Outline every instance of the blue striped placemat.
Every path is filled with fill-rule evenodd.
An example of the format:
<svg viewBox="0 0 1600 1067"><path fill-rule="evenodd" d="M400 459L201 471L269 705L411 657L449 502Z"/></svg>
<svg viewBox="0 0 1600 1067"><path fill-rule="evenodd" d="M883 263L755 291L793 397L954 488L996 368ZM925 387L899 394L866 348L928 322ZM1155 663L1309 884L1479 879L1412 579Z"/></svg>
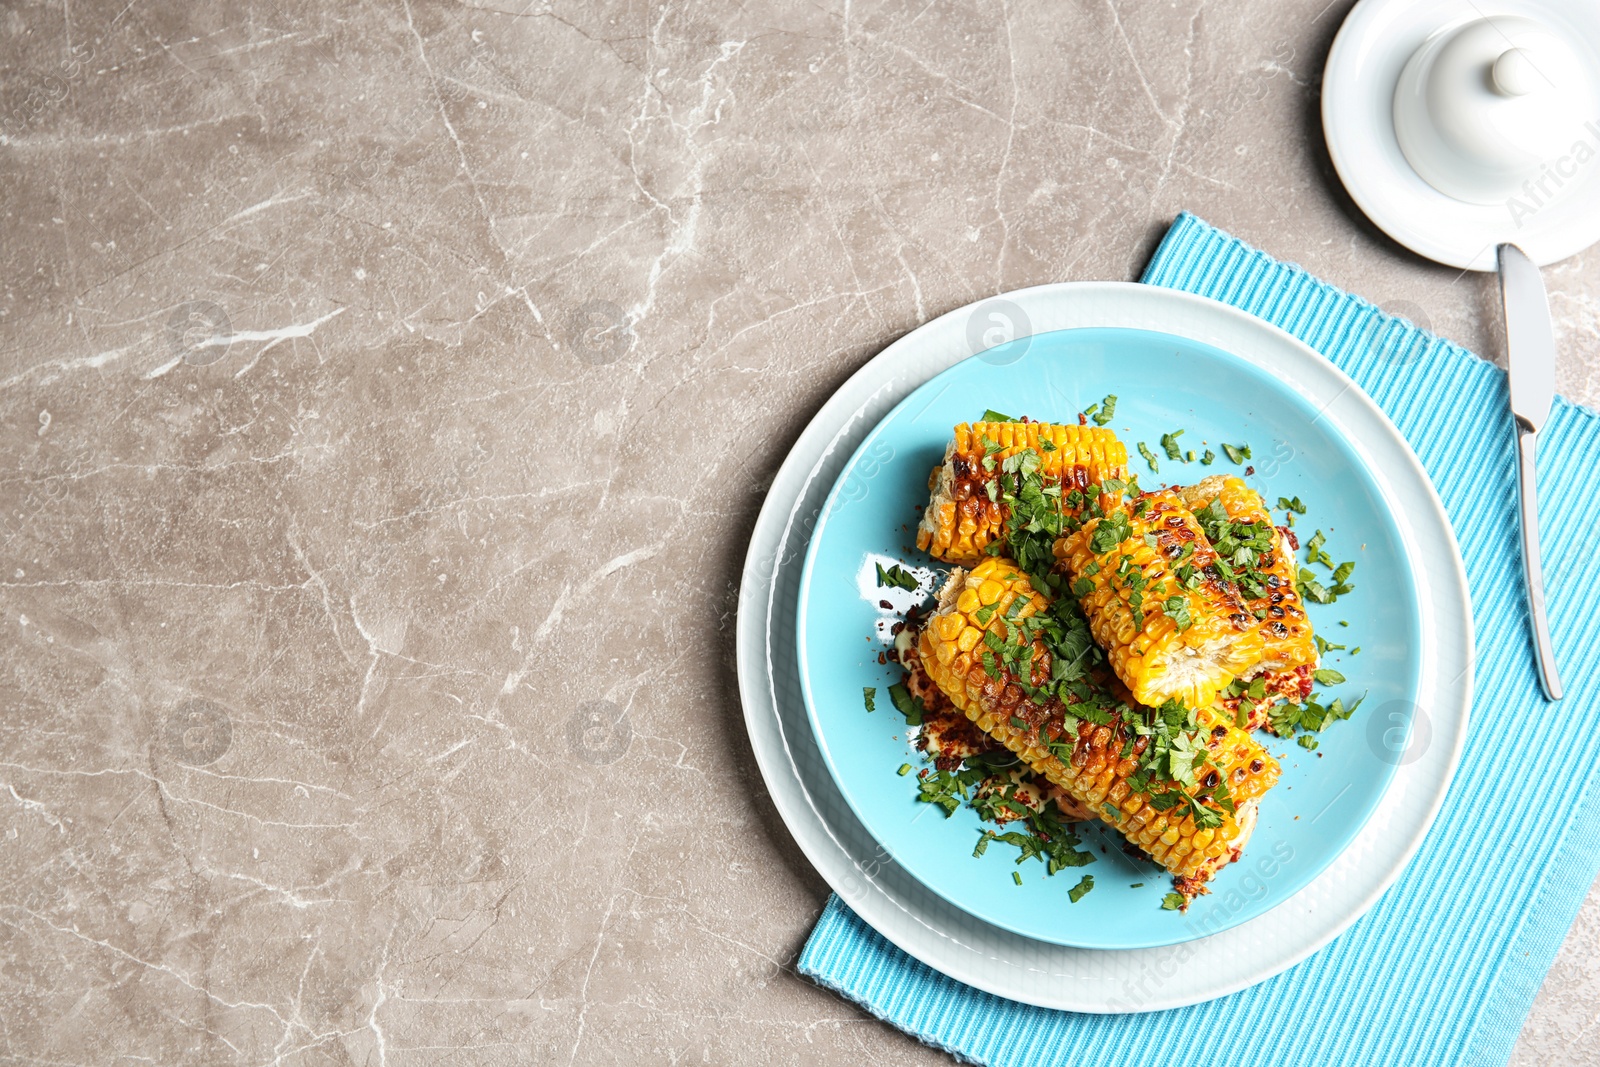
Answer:
<svg viewBox="0 0 1600 1067"><path fill-rule="evenodd" d="M925 967L883 940L834 896L797 962L798 970L929 1044L991 1067L1175 1064L1239 1067L1353 1064L1494 1065L1507 1061L1533 998L1600 865L1600 790L1592 789L1600 764L1600 613L1587 603L1589 590L1600 588L1600 553L1588 541L1600 507L1600 416L1559 398L1540 444L1540 502L1551 621L1567 694L1560 704L1545 703L1536 683L1522 591L1505 374L1492 364L1184 214L1171 227L1141 280L1229 302L1283 328L1332 360L1372 396L1406 436L1434 482L1454 525L1469 576L1477 650L1476 696L1465 754L1445 804L1422 848L1394 887L1346 933L1302 964L1247 990L1190 1008L1134 1015L1094 1016L1029 1007L974 990Z"/></svg>

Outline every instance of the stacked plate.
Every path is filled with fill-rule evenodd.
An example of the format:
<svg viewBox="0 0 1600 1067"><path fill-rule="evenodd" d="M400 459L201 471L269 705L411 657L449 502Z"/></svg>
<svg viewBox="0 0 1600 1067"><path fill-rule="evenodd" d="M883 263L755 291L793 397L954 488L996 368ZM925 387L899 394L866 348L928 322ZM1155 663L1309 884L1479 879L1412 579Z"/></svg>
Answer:
<svg viewBox="0 0 1600 1067"><path fill-rule="evenodd" d="M812 863L852 909L894 944L938 971L988 992L1036 1005L1087 1012L1154 1010L1196 1003L1251 985L1304 959L1360 916L1401 872L1442 802L1464 741L1471 686L1471 616L1465 577L1446 516L1424 472L1396 429L1355 383L1293 337L1232 307L1189 294L1143 285L1087 282L1026 289L947 314L895 342L854 375L818 413L779 471L754 531L741 586L737 660L747 727L774 804ZM1093 833L1095 890L1074 904L1066 897L1077 871L1046 879L1039 863L1013 867L999 847L972 858L979 825L969 810L950 817L916 798L915 778L895 774L901 763L921 764L881 689L896 678L877 658L899 601L871 580L874 562L929 565L909 547L926 480L955 422L976 419L986 407L1063 422L1111 392L1120 396L1113 425L1129 443L1186 427L1185 448L1228 441L1252 444L1251 482L1271 500L1299 495L1356 567L1356 592L1312 613L1320 633L1364 650L1341 664L1352 697L1367 694L1356 717L1328 728L1316 753L1274 741L1285 777L1262 802L1261 820L1245 853L1185 915L1159 908L1168 880ZM1167 465L1145 483L1243 471L1222 458L1217 466ZM864 710L862 689L879 687L878 711Z"/></svg>

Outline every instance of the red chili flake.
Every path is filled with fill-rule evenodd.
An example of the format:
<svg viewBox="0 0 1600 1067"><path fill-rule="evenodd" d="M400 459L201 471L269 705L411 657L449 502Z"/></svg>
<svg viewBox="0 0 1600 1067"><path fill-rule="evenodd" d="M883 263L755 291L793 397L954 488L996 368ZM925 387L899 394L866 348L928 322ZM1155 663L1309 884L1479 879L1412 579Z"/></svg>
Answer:
<svg viewBox="0 0 1600 1067"><path fill-rule="evenodd" d="M1245 473L1248 476L1254 475L1255 469L1252 464L1251 466L1246 466Z"/></svg>
<svg viewBox="0 0 1600 1067"><path fill-rule="evenodd" d="M879 607L885 610L893 610L893 605L886 600L879 600Z"/></svg>

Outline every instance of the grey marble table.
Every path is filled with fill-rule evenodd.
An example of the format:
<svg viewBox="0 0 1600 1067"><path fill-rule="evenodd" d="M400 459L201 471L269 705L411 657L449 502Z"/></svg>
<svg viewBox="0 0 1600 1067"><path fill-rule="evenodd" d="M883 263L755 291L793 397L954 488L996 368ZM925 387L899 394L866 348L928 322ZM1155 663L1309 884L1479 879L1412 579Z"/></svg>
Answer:
<svg viewBox="0 0 1600 1067"><path fill-rule="evenodd" d="M776 819L743 736L732 667L732 620L741 555L764 490L796 432L837 384L881 346L930 316L997 291L1058 279L1131 279L1182 208L1494 358L1500 350L1492 281L1429 265L1395 247L1359 216L1333 180L1316 119L1321 62L1348 0L1212 0L1206 3L565 3L17 0L0 8L0 626L0 1058L15 1063L943 1063L944 1059L795 976L791 965L826 892ZM1516 1064L1595 1062L1600 897L1590 898L1527 1023ZM1566 396L1600 401L1600 252L1548 270Z"/></svg>

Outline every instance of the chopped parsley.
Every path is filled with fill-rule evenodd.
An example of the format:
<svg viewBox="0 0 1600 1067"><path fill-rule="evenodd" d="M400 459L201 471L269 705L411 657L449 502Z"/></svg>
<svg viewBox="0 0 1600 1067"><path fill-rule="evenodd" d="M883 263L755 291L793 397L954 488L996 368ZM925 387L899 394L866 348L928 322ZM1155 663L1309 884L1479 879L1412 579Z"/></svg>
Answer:
<svg viewBox="0 0 1600 1067"><path fill-rule="evenodd" d="M1314 635L1314 639L1319 655L1324 655L1331 651L1341 651L1347 649L1346 645L1329 642L1320 635Z"/></svg>
<svg viewBox="0 0 1600 1067"><path fill-rule="evenodd" d="M1132 536L1131 522L1124 511L1118 510L1100 520L1090 538L1090 549L1097 555L1102 555L1112 550Z"/></svg>
<svg viewBox="0 0 1600 1067"><path fill-rule="evenodd" d="M1072 903L1077 903L1094 888L1094 879L1092 875L1086 873L1080 880L1068 893L1069 898Z"/></svg>
<svg viewBox="0 0 1600 1067"><path fill-rule="evenodd" d="M1182 461L1182 453L1178 444L1178 438L1184 434L1183 428L1162 436L1160 443L1169 459L1175 461Z"/></svg>
<svg viewBox="0 0 1600 1067"><path fill-rule="evenodd" d="M1319 529L1308 542L1305 548L1307 563L1320 563L1330 570L1334 569L1335 565L1331 557L1323 550L1326 540L1324 532Z"/></svg>
<svg viewBox="0 0 1600 1067"><path fill-rule="evenodd" d="M1272 586L1268 575L1263 568L1270 567L1277 548L1276 532L1269 524L1262 522L1233 522L1218 497L1195 514L1218 556L1207 568L1225 581L1235 582L1248 599L1256 600L1267 595Z"/></svg>
<svg viewBox="0 0 1600 1067"><path fill-rule="evenodd" d="M1162 900L1161 906L1163 910L1175 911L1184 909L1186 899L1181 893L1175 892L1170 892L1165 894Z"/></svg>
<svg viewBox="0 0 1600 1067"><path fill-rule="evenodd" d="M1319 564L1331 571L1331 588L1320 581L1309 566L1299 568L1296 585L1303 598L1312 602L1322 604L1332 603L1340 596L1353 591L1354 587L1348 581L1356 567L1354 561L1347 561L1336 565L1330 555L1325 551L1326 535L1320 528L1307 543L1305 548L1307 564Z"/></svg>
<svg viewBox="0 0 1600 1067"><path fill-rule="evenodd" d="M915 577L898 564L891 565L887 570L880 564L875 564L877 573L877 587L899 588L915 592L921 583Z"/></svg>
<svg viewBox="0 0 1600 1067"><path fill-rule="evenodd" d="M1303 567L1298 569L1297 582L1297 588L1302 598L1308 601L1320 604L1332 604L1336 598L1334 594L1324 587L1317 579L1315 574L1308 568Z"/></svg>
<svg viewBox="0 0 1600 1067"><path fill-rule="evenodd" d="M1347 680L1340 672L1330 669L1317 669L1313 675L1314 681L1320 685L1335 685L1342 684Z"/></svg>
<svg viewBox="0 0 1600 1067"><path fill-rule="evenodd" d="M1200 460L1201 464L1209 466L1214 463L1216 456L1214 452L1208 448L1203 454Z"/></svg>
<svg viewBox="0 0 1600 1067"><path fill-rule="evenodd" d="M1118 397L1113 394L1109 394L1099 403L1099 412L1091 414L1094 410L1094 405L1085 413L1099 426L1105 426L1113 419Z"/></svg>
<svg viewBox="0 0 1600 1067"><path fill-rule="evenodd" d="M906 719L908 725L914 726L921 725L925 712L925 707L922 701L910 692L903 683L896 683L888 687L890 700Z"/></svg>
<svg viewBox="0 0 1600 1067"><path fill-rule="evenodd" d="M1302 515L1306 514L1307 508L1297 495L1291 499L1280 496L1278 499L1278 507L1287 511Z"/></svg>
<svg viewBox="0 0 1600 1067"><path fill-rule="evenodd" d="M987 423L1004 423L1017 422L1019 420L1011 416L1000 413L992 409L986 409L980 421Z"/></svg>
<svg viewBox="0 0 1600 1067"><path fill-rule="evenodd" d="M1239 465L1246 459L1251 458L1251 452L1247 443L1236 446L1222 442L1221 447L1227 456L1235 465Z"/></svg>
<svg viewBox="0 0 1600 1067"><path fill-rule="evenodd" d="M1053 802L1045 801L1036 809L1023 802L1015 772L1015 758L1008 753L969 757L961 770L938 772L921 781L919 799L937 804L951 812L964 801L983 819L996 822L1003 818L1016 829L999 832L986 828L972 853L980 858L995 841L1015 846L1019 851L1014 862L1019 865L1033 858L1045 863L1048 875L1095 862L1094 853L1078 848L1082 841L1061 817ZM1011 759L1012 766L997 766L997 761Z"/></svg>
<svg viewBox="0 0 1600 1067"><path fill-rule="evenodd" d="M863 693L865 710L870 713L875 711L875 698L877 690L876 687L869 687L863 687Z"/></svg>
<svg viewBox="0 0 1600 1067"><path fill-rule="evenodd" d="M1325 705L1314 696L1304 704L1285 703L1270 709L1268 726L1274 734L1284 738L1293 737L1297 731L1319 732L1333 722L1350 718L1366 698L1359 698L1347 707L1341 697Z"/></svg>
<svg viewBox="0 0 1600 1067"><path fill-rule="evenodd" d="M1159 473L1159 463L1155 456L1150 450L1144 441L1139 441L1137 447L1138 451L1146 461L1152 473Z"/></svg>
<svg viewBox="0 0 1600 1067"><path fill-rule="evenodd" d="M934 804L943 810L947 818L955 813L960 807L966 793L962 787L955 772L941 771L918 780L918 799L923 802Z"/></svg>

